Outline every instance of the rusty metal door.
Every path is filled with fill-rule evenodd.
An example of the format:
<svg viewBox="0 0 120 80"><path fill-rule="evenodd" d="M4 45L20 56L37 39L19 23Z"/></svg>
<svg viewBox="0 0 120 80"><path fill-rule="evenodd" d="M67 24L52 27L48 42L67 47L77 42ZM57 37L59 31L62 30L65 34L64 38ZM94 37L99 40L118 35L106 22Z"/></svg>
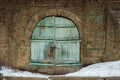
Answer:
<svg viewBox="0 0 120 80"><path fill-rule="evenodd" d="M69 66L69 64L72 65L80 65L80 40L78 31L76 26L71 20L61 17L53 16L51 17L47 17L43 19L39 22L38 23L35 28L32 35L31 40L31 63L34 65L38 65L55 66Z"/></svg>

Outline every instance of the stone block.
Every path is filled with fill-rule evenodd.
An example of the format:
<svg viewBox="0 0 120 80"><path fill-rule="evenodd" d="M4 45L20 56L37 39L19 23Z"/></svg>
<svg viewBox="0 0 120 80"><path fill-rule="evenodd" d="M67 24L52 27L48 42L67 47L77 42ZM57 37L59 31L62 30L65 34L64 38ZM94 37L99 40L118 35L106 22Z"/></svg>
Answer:
<svg viewBox="0 0 120 80"><path fill-rule="evenodd" d="M111 78L107 78L104 80L120 80L120 77L109 77Z"/></svg>
<svg viewBox="0 0 120 80"><path fill-rule="evenodd" d="M46 78L47 79L43 78L39 78L29 77L3 77L3 80L49 80Z"/></svg>
<svg viewBox="0 0 120 80"><path fill-rule="evenodd" d="M105 80L102 78L97 77L99 78L96 77L69 77L62 76L58 77L50 77L51 80Z"/></svg>

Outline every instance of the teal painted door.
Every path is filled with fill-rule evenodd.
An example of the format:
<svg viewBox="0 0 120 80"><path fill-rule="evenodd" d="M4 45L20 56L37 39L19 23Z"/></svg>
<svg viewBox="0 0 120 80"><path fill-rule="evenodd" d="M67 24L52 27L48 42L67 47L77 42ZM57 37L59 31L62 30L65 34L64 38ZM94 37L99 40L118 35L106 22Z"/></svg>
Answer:
<svg viewBox="0 0 120 80"><path fill-rule="evenodd" d="M69 66L69 64L72 65L80 65L80 40L78 31L76 26L73 22L68 19L61 17L51 16L53 17L47 17L38 22L38 23L35 28L32 35L31 40L31 64L33 65L37 65L56 66Z"/></svg>

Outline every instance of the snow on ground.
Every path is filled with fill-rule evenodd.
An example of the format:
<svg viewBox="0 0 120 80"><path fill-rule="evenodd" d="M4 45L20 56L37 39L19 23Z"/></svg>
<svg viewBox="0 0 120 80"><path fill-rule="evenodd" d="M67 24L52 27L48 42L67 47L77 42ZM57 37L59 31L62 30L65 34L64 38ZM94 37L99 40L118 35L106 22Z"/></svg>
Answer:
<svg viewBox="0 0 120 80"><path fill-rule="evenodd" d="M119 76L120 78L120 60L117 61L109 62L107 62L94 64L83 68L76 72L67 74L64 76L75 76L90 77L115 77Z"/></svg>
<svg viewBox="0 0 120 80"><path fill-rule="evenodd" d="M119 76L120 78L120 59L119 61L107 62L94 64L83 68L76 72L70 73L63 75L58 75L61 76L71 76L86 77L115 77ZM4 76L9 76L24 77L35 77L44 78L48 78L48 80L50 75L46 75L38 73L33 73L26 71L24 71L14 70L8 67L4 66L2 66L2 70L0 70L0 74L2 74Z"/></svg>
<svg viewBox="0 0 120 80"><path fill-rule="evenodd" d="M35 77L44 78L48 78L50 76L38 73L33 73L26 71L12 70L14 69L4 66L2 66L2 70L0 70L0 73L4 76L10 76L23 77Z"/></svg>

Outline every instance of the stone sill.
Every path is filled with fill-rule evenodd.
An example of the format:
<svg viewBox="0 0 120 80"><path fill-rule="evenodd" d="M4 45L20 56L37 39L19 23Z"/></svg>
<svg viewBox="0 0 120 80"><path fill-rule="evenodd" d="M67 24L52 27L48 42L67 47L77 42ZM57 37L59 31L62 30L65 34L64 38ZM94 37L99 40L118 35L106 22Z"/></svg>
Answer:
<svg viewBox="0 0 120 80"><path fill-rule="evenodd" d="M101 77L74 77L60 76L52 76L48 78L50 79L45 78L41 78L29 77L10 77L4 76L0 76L0 80L120 80L120 77L103 77L105 78Z"/></svg>

